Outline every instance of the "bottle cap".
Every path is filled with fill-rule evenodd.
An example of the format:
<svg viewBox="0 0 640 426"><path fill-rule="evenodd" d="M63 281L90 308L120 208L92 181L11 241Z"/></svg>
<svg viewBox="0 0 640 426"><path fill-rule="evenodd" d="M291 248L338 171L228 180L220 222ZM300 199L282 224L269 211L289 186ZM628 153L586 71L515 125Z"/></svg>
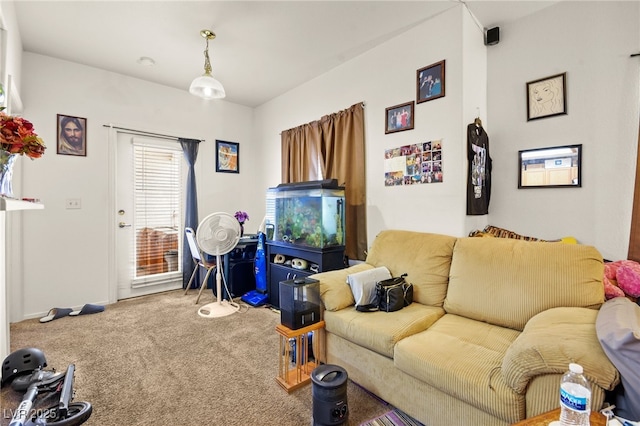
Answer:
<svg viewBox="0 0 640 426"><path fill-rule="evenodd" d="M574 373L578 374L582 374L583 372L583 367L580 365L576 363L570 363L569 366L569 370Z"/></svg>

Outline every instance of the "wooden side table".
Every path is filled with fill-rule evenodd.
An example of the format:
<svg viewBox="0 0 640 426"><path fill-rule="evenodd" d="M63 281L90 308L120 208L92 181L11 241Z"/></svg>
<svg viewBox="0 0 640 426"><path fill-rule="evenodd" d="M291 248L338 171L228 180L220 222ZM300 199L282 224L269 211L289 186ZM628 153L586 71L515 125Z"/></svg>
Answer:
<svg viewBox="0 0 640 426"><path fill-rule="evenodd" d="M560 416L560 408L542 414L516 423L512 426L548 426L551 422L559 420ZM606 417L600 413L596 411L591 411L590 416L590 426L606 426Z"/></svg>
<svg viewBox="0 0 640 426"><path fill-rule="evenodd" d="M319 321L319 322L300 329L292 330L282 324L276 325L276 332L280 335L279 344L279 364L277 381L288 393L303 386L311 381L311 373L319 364L319 356L315 356L316 361L309 361L308 357L309 349L309 344L308 333L313 332L317 336L315 332L325 327L325 321ZM290 339L295 339L295 364L292 368L290 362L291 353L289 342ZM317 343L318 353L323 353L322 342L316 339Z"/></svg>

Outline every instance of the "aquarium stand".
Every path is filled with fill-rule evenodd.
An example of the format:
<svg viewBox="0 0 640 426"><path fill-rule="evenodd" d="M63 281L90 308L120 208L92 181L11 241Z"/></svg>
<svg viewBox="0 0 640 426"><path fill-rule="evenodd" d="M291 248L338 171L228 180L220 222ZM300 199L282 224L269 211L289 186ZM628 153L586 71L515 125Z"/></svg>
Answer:
<svg viewBox="0 0 640 426"><path fill-rule="evenodd" d="M344 246L333 246L320 249L272 241L267 241L268 279L268 292L270 305L277 309L280 309L279 296L279 290L280 282L306 277L319 272L324 272L344 268ZM308 264L305 269L295 268L286 261L291 261L294 259L299 259L303 260ZM283 260L288 263L280 263Z"/></svg>

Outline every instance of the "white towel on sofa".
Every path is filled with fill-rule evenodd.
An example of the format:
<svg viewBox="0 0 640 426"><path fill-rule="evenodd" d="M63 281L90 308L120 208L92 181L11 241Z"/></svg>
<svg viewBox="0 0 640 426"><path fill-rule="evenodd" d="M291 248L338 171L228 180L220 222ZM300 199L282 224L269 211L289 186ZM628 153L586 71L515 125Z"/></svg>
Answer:
<svg viewBox="0 0 640 426"><path fill-rule="evenodd" d="M372 269L348 275L347 280L355 300L356 307L361 306L369 305L377 303L375 286L377 282L391 278L390 270L383 266Z"/></svg>

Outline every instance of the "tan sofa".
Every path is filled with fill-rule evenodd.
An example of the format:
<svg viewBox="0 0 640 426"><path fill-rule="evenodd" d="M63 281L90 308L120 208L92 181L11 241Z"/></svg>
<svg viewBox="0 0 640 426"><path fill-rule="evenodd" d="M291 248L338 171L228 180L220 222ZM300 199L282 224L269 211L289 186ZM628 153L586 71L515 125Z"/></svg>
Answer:
<svg viewBox="0 0 640 426"><path fill-rule="evenodd" d="M571 361L581 364L592 385L592 409L599 409L604 401L604 393L619 384L619 374L602 350L596 335L595 323L598 309L604 301L602 255L591 246L494 238L457 238L443 235L391 230L380 233L371 246L366 262L346 269L316 274L325 310L325 362L342 366L354 382L429 426L446 425L501 425L510 424L558 407L560 379ZM407 272L407 280L414 285L414 303L396 312L358 313L346 278L349 274L385 265L394 277Z"/></svg>

